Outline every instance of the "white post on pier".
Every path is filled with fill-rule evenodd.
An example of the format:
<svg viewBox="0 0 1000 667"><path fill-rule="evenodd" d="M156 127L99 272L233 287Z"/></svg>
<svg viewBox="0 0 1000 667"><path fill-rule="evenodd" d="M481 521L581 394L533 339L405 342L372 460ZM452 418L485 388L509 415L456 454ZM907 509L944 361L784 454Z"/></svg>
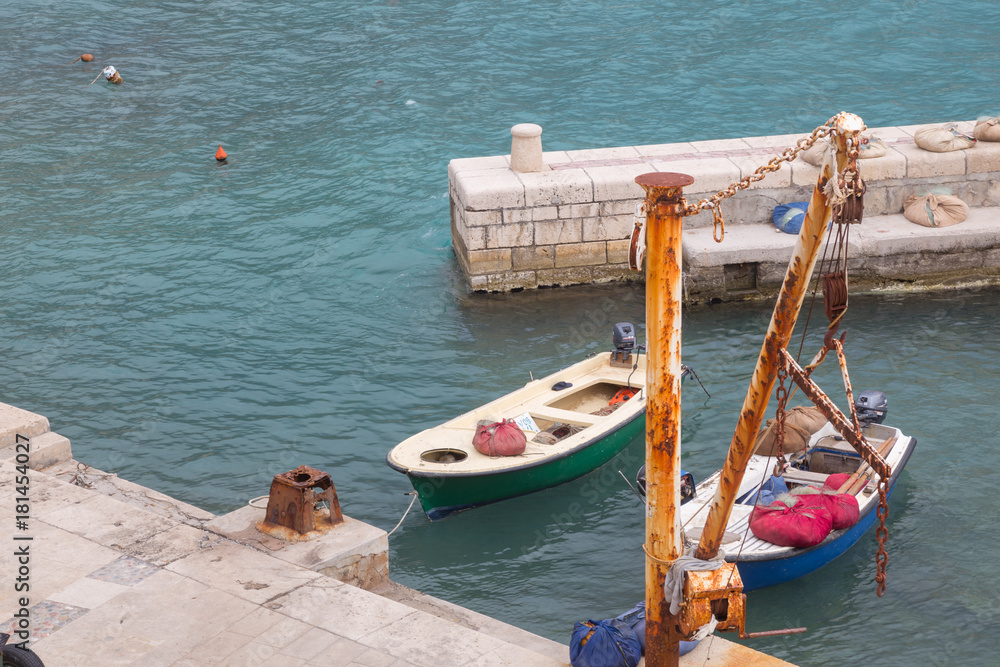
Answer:
<svg viewBox="0 0 1000 667"><path fill-rule="evenodd" d="M511 169L515 172L540 172L543 166L541 137L542 129L540 125L528 123L523 123L511 127L512 142L511 151Z"/></svg>

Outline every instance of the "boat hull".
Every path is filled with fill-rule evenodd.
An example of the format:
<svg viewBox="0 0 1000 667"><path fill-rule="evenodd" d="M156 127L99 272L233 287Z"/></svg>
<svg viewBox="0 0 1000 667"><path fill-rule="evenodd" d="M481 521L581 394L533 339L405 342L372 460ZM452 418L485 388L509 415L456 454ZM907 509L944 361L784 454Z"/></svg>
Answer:
<svg viewBox="0 0 1000 667"><path fill-rule="evenodd" d="M590 356L547 377L532 381L510 393L437 426L417 433L394 447L386 456L387 465L408 476L428 517L433 521L463 510L538 491L580 477L608 462L642 433L645 423L645 357L641 353L624 358L617 352ZM516 456L489 456L474 445L480 426L495 423L503 419L513 419L525 434L525 449Z"/></svg>
<svg viewBox="0 0 1000 667"><path fill-rule="evenodd" d="M612 430L604 433L559 457L510 468L502 472L459 474L429 474L411 470L406 473L419 497L423 509L430 520L438 520L459 511L531 493L576 479L598 468L611 460L641 434L645 426L644 410Z"/></svg>
<svg viewBox="0 0 1000 667"><path fill-rule="evenodd" d="M798 550L791 555L757 558L742 558L727 556L727 560L731 562L735 560L742 580L744 591L755 590L788 582L816 571L847 551L871 528L877 517L874 505L863 514L855 525L837 534L833 534L817 546ZM890 478L888 494L891 494L916 444L916 438L911 438L906 451Z"/></svg>

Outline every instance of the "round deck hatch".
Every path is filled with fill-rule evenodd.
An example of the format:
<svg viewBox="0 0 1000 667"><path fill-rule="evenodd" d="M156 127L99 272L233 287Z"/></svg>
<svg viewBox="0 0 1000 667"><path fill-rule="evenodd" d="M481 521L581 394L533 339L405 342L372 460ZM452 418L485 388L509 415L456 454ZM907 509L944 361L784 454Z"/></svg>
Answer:
<svg viewBox="0 0 1000 667"><path fill-rule="evenodd" d="M446 448L429 450L424 452L419 456L423 461L438 463L450 463L463 461L468 457L467 453L461 450Z"/></svg>

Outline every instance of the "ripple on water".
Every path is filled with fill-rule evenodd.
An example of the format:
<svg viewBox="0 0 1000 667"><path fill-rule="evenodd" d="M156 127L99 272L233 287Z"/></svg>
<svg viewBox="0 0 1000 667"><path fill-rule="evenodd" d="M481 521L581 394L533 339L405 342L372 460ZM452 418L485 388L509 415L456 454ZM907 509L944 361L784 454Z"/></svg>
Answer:
<svg viewBox="0 0 1000 667"><path fill-rule="evenodd" d="M81 460L219 513L265 492L272 474L305 463L332 471L347 513L388 529L408 504L406 480L383 464L389 446L608 345L614 322L644 322L641 288L625 285L490 296L468 294L451 249L446 170L450 158L505 154L516 122L540 122L549 151L808 131L845 107L875 126L966 119L997 110L983 91L995 88L997 3L959 1L929 18L923 6L883 2L823 7L785 0L758 6L711 0L691 12L666 3L507 2L339 3L148 3L121 7L87 0L38 10L27 3L0 8L0 36L18 58L0 60L4 119L2 208L5 401L45 414ZM753 643L797 664L926 664L944 654L970 665L991 654L999 582L985 555L996 541L993 381L998 375L995 329L1000 298L989 292L852 299L848 343L855 387L888 391L891 418L921 439L891 505L889 591L881 601L872 596L872 536L820 573L777 589L750 593L752 630L809 624L810 634ZM635 442L616 463L572 483L432 524L412 514L391 540L393 576L402 582L566 642L574 620L622 612L642 596L641 514L614 470L635 474L644 448ZM758 304L687 310L684 360L697 368L713 398L685 385L683 465L701 479L719 467L769 314ZM123 73L125 86L87 85L108 61ZM840 384L834 368L823 368L817 377L833 393ZM85 50L98 56L93 64L64 65ZM221 141L231 158L222 166L212 157Z"/></svg>

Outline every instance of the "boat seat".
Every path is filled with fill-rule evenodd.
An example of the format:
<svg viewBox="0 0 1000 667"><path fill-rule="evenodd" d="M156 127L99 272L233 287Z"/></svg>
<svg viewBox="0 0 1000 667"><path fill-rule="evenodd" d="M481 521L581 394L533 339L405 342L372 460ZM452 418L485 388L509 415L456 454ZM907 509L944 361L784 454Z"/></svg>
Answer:
<svg viewBox="0 0 1000 667"><path fill-rule="evenodd" d="M850 443L844 439L829 435L825 435L814 442L812 447L820 448L831 451L842 452L848 455L858 456L858 453Z"/></svg>
<svg viewBox="0 0 1000 667"><path fill-rule="evenodd" d="M822 486L830 475L826 474L810 472L794 468L790 468L785 471L783 476L787 482L798 484L818 485Z"/></svg>
<svg viewBox="0 0 1000 667"><path fill-rule="evenodd" d="M537 409L532 409L528 411L533 417L561 423L567 423L585 427L591 426L598 417L587 413L559 409L548 406L544 406Z"/></svg>

